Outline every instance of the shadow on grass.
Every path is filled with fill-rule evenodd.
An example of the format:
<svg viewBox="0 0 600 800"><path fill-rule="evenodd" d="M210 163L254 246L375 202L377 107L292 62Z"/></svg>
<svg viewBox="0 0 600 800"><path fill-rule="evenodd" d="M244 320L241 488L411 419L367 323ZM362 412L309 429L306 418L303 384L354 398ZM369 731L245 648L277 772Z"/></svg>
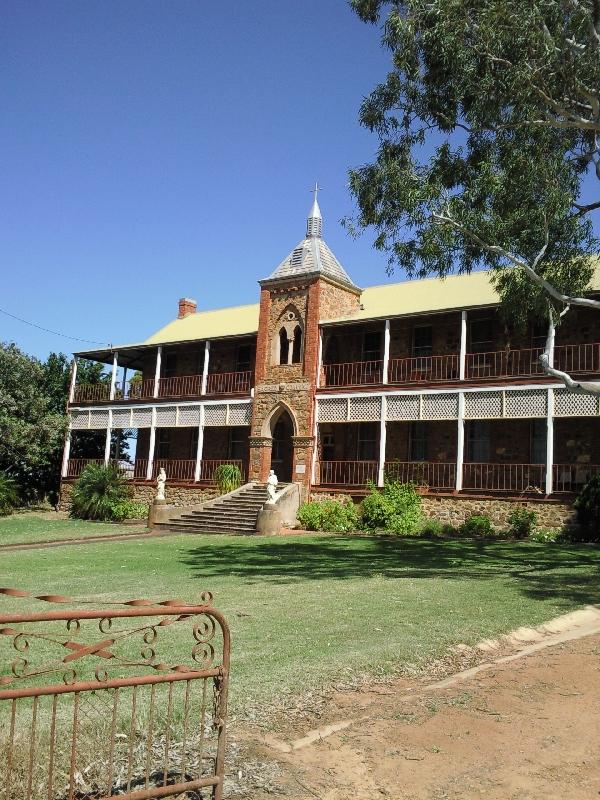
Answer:
<svg viewBox="0 0 600 800"><path fill-rule="evenodd" d="M371 536L328 536L317 538L295 539L250 539L233 538L224 545L204 537L203 544L188 549L181 561L200 578L215 576L237 577L249 582L262 581L284 583L333 579L340 580L371 577L381 575L387 578L484 580L505 578L515 581L523 593L532 598L563 598L575 603L600 603L600 548L586 545L549 545L521 542L491 542L468 540L448 540L438 541Z"/></svg>

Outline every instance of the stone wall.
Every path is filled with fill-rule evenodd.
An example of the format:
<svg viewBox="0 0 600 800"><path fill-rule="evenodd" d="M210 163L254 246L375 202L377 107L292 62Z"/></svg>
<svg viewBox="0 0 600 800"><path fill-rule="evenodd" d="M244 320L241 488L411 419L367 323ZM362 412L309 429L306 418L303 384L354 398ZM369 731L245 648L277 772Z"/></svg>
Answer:
<svg viewBox="0 0 600 800"><path fill-rule="evenodd" d="M167 483L165 495L168 504L178 507L182 507L202 503L217 497L219 493L217 488L213 486L199 486L171 484ZM154 483L132 483L134 491L133 496L133 501L150 505L156 494L156 487ZM63 482L61 486L59 504L59 511L70 511L73 482Z"/></svg>

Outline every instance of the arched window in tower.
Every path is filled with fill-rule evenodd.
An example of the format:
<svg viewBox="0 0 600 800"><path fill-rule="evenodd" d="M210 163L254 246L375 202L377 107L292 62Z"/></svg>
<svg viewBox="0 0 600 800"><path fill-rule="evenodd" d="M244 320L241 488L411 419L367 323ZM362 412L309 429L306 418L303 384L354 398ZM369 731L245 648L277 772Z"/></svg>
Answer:
<svg viewBox="0 0 600 800"><path fill-rule="evenodd" d="M288 364L289 352L289 343L287 331L285 327L282 327L279 332L279 365Z"/></svg>
<svg viewBox="0 0 600 800"><path fill-rule="evenodd" d="M296 364L301 362L302 348L302 330L298 324L294 329L293 338L292 359L292 363Z"/></svg>

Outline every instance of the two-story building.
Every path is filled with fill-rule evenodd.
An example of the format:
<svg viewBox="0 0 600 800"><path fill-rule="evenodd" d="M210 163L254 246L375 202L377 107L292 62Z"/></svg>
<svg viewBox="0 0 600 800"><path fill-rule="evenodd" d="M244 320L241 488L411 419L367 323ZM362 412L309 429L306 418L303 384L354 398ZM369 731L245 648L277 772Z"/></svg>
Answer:
<svg viewBox="0 0 600 800"><path fill-rule="evenodd" d="M181 505L211 496L215 468L222 463L237 463L247 481L264 481L272 467L281 481L298 481L305 497L318 492L361 494L369 481L382 485L385 476L418 483L425 494L451 500L505 498L542 502L568 500L600 466L599 397L574 393L544 374L538 361L545 343L545 326L532 325L526 333L509 330L498 313L498 298L486 272L358 288L322 238L322 219L316 197L307 222L306 236L260 285L260 303L211 311L198 311L194 300L180 299L178 318L140 344L76 353L69 402L70 427L62 469L64 502L75 479L90 459L108 462L114 458L115 431L136 440L135 456L124 467L140 498L149 499L158 469L165 467L171 500ZM573 309L558 330L553 364L577 377L595 376L600 370L600 316L588 309ZM77 380L77 358L93 359L111 366L111 382L86 386ZM104 453L85 453L77 443L91 441L89 430L104 438Z"/></svg>

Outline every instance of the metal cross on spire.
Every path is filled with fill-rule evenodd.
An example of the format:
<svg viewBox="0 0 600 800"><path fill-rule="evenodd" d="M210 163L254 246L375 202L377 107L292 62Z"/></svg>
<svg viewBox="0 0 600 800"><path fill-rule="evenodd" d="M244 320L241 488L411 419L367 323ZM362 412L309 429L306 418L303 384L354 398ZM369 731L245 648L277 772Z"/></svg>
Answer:
<svg viewBox="0 0 600 800"><path fill-rule="evenodd" d="M318 192L324 187L320 187L316 181L315 186L311 191L314 195L314 198L311 210L310 210L307 222L307 228L306 237L321 237L322 229L322 218L317 198Z"/></svg>

